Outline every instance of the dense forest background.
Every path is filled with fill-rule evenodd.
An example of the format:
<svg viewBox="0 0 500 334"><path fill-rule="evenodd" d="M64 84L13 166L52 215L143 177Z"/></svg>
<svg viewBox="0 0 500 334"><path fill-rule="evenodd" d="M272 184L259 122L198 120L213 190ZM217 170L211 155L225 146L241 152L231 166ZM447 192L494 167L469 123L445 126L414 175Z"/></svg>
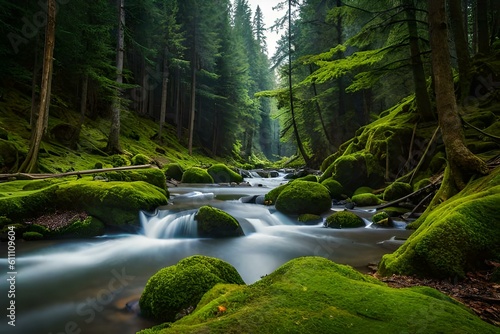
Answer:
<svg viewBox="0 0 500 334"><path fill-rule="evenodd" d="M46 133L49 117L66 112L78 112L80 116L61 130L74 142L78 141L81 128L88 119L105 118L112 119L105 151L120 154L120 117L129 111L158 122L158 142L162 141L166 123L174 125L178 139L191 152L194 146L211 156L230 156L241 162L276 160L283 156L300 156L308 166L317 167L345 141L353 137L358 129L407 96L412 96L421 121L435 121L430 90L432 84L427 2L408 0L389 1L341 0L290 0L276 3L283 16L271 27L265 27L261 8L252 13L247 0L182 0L61 0L44 2L0 0L0 32L0 69L2 92L14 89L32 97L31 109L24 112L32 128L39 127ZM471 86L471 59L475 56L486 56L500 45L500 0L448 0L447 6L450 28L452 63L460 75L455 85L463 104L474 104L484 94ZM50 3L55 4L54 36L50 70L45 66L50 38ZM266 50L266 28L282 33L276 50ZM26 163L21 169L32 170ZM41 116L46 120L37 123Z"/></svg>

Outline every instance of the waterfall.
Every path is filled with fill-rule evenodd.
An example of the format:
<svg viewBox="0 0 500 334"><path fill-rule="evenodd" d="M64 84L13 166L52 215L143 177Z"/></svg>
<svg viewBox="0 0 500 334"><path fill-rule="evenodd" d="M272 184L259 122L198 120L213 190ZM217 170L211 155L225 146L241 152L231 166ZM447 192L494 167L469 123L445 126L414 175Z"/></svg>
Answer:
<svg viewBox="0 0 500 334"><path fill-rule="evenodd" d="M140 212L140 220L144 231L144 235L150 238L159 239L184 238L197 238L197 223L194 218L196 214L197 210L189 210L181 212L173 213L167 210L160 210L154 215L149 215L144 212Z"/></svg>

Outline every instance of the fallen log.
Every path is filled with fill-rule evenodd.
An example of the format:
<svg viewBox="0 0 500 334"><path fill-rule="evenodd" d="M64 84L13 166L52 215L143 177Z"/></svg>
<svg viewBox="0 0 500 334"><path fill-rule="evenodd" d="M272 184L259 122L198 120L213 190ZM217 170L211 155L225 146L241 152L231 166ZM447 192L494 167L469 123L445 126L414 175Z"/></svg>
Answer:
<svg viewBox="0 0 500 334"><path fill-rule="evenodd" d="M128 166L109 168L78 171L67 172L63 173L49 174L32 174L24 173L4 174L0 174L0 180L4 181L23 180L34 180L52 178L58 178L70 176L77 176L109 172L130 170L152 168L157 168L157 166L149 164L147 165Z"/></svg>

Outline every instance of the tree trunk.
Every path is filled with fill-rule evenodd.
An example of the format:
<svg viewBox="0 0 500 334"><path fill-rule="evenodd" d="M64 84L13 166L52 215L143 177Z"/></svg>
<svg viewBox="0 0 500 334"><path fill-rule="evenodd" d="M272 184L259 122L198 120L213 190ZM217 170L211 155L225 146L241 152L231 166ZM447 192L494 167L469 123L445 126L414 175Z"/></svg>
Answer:
<svg viewBox="0 0 500 334"><path fill-rule="evenodd" d="M429 19L430 39L432 54L432 60L434 75L436 99L439 123L441 130L451 174L450 181L454 183L455 188L459 190L464 188L470 174L488 174L488 169L486 164L472 153L466 146L461 122L458 113L454 92L449 50L448 41L447 24L445 8L445 0L428 0L429 12Z"/></svg>
<svg viewBox="0 0 500 334"><path fill-rule="evenodd" d="M160 111L159 132L159 137L160 143L163 143L162 136L162 131L164 126L166 113L167 103L167 96L168 90L167 92L169 78L169 74L168 53L168 47L165 47L163 65L163 73L162 94L161 107Z"/></svg>
<svg viewBox="0 0 500 334"><path fill-rule="evenodd" d="M461 0L462 2L462 16L463 28L465 35L465 37L467 48L468 51L469 49L469 8L468 6L469 0Z"/></svg>
<svg viewBox="0 0 500 334"><path fill-rule="evenodd" d="M121 86L123 82L124 45L125 14L124 5L124 0L118 0L119 10L118 38L117 43L117 55L116 59L117 75L116 80L117 86L115 96L113 100L112 107L111 127L106 150L111 153L121 153L122 151L120 144L120 124L121 102L121 97L122 91Z"/></svg>
<svg viewBox="0 0 500 334"><path fill-rule="evenodd" d="M407 26L409 34L410 51L411 59L411 66L413 75L413 79L415 87L416 102L419 115L423 121L429 121L434 119L434 117L427 88L426 76L421 58L421 54L419 44L419 38L416 17L415 8L413 0L405 0L405 11L407 22Z"/></svg>
<svg viewBox="0 0 500 334"><path fill-rule="evenodd" d="M491 9L493 21L491 27L492 25L492 30L490 36L490 45L494 45L492 44L496 41L494 40L500 39L500 1L496 0L492 0L491 3Z"/></svg>
<svg viewBox="0 0 500 334"><path fill-rule="evenodd" d="M190 107L189 128L189 132L188 147L189 155L192 155L193 138L194 132L195 116L196 94L196 66L197 68L196 61L196 53L197 52L193 51L193 57L191 67L191 86Z"/></svg>
<svg viewBox="0 0 500 334"><path fill-rule="evenodd" d="M291 8L291 1L293 0L288 0L288 11L289 9L288 16L288 69L289 89L290 109L292 120L293 128L297 146L301 154L305 161L306 165L309 165L310 159L305 150L302 141L301 141L297 125L295 113L294 108L293 95L292 72L291 37L292 31L291 33L292 28L291 21Z"/></svg>
<svg viewBox="0 0 500 334"><path fill-rule="evenodd" d="M35 127L31 139L30 148L26 158L19 169L19 172L26 172L31 173L37 171L37 166L39 149L43 135L45 130L44 127L47 110L47 106L50 100L50 75L52 72L53 56L55 41L56 8L56 0L48 0L47 4L48 8L47 13L47 21L45 39L43 69L40 93L40 100L39 111Z"/></svg>
<svg viewBox="0 0 500 334"><path fill-rule="evenodd" d="M488 17L488 0L476 0L477 6L477 35L478 49L478 53L485 54L489 53L489 40Z"/></svg>
<svg viewBox="0 0 500 334"><path fill-rule="evenodd" d="M32 99L31 104L30 121L30 125L32 128L35 124L35 123L37 116L37 93L36 91L38 79L39 65L40 67L39 60L39 34L37 34L37 36L35 44L35 56L33 69L32 80Z"/></svg>
<svg viewBox="0 0 500 334"><path fill-rule="evenodd" d="M181 104L181 88L180 71L178 67L176 70L176 90L175 107L176 117L177 133L177 137L179 141L181 140L182 136L183 118Z"/></svg>

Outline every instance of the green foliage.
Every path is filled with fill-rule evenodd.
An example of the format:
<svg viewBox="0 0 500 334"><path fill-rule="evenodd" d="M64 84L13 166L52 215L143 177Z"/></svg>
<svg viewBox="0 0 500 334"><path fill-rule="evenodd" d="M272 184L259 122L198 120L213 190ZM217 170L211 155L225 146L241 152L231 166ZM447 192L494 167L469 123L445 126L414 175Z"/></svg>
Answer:
<svg viewBox="0 0 500 334"><path fill-rule="evenodd" d="M342 199L344 191L343 186L337 181L331 178L330 178L320 183L327 188L329 192L332 199L336 199L338 200Z"/></svg>
<svg viewBox="0 0 500 334"><path fill-rule="evenodd" d="M326 218L325 227L334 228L351 228L364 227L365 224L362 218L351 212L347 211L338 211Z"/></svg>
<svg viewBox="0 0 500 334"><path fill-rule="evenodd" d="M179 181L181 180L184 172L184 169L177 163L171 163L166 165L163 169L165 173L165 175L168 180L173 179Z"/></svg>
<svg viewBox="0 0 500 334"><path fill-rule="evenodd" d="M353 202L354 202L359 206L375 206L380 204L383 202L377 196L371 193L363 193L361 194L355 195L351 198Z"/></svg>
<svg viewBox="0 0 500 334"><path fill-rule="evenodd" d="M215 183L211 175L204 169L196 167L191 167L184 172L181 181L183 183Z"/></svg>
<svg viewBox="0 0 500 334"><path fill-rule="evenodd" d="M197 221L197 229L199 237L210 237L214 238L244 236L242 228L236 219L222 210L209 206L203 206L199 208L195 218Z"/></svg>
<svg viewBox="0 0 500 334"><path fill-rule="evenodd" d="M276 201L276 209L287 214L305 214L303 213L320 214L331 208L331 199L327 188L319 183L308 182L308 181L295 180L282 190Z"/></svg>
<svg viewBox="0 0 500 334"><path fill-rule="evenodd" d="M411 194L413 190L412 188L409 184L401 182L393 182L385 189L383 195L383 199L386 201L391 201L399 199L407 195Z"/></svg>
<svg viewBox="0 0 500 334"><path fill-rule="evenodd" d="M218 164L211 166L207 171L216 183L229 183L234 182L239 183L243 181L243 177L226 166L227 165L222 164Z"/></svg>
<svg viewBox="0 0 500 334"><path fill-rule="evenodd" d="M195 307L205 293L219 283L244 284L244 283L237 271L228 263L218 259L199 255L195 255L184 259L175 265L161 269L149 279L142 294L139 302L142 315L151 318L164 321L174 321L177 314L191 306Z"/></svg>
<svg viewBox="0 0 500 334"><path fill-rule="evenodd" d="M322 257L303 257L289 261L269 275L249 286L242 286L219 284L207 292L193 313L171 324L141 331L140 334L197 333L285 333L385 333L414 332L423 328L430 333L482 333L487 334L499 332L496 327L485 322L454 300L431 288L419 287L400 289L391 288L370 276L362 274L350 267L338 264ZM218 306L224 306L227 310L222 313L218 311Z"/></svg>
<svg viewBox="0 0 500 334"><path fill-rule="evenodd" d="M401 274L408 275L431 276L444 278L451 277L464 277L465 273L481 266L485 259L500 259L500 229L498 217L498 204L500 200L500 169L496 168L492 173L471 183L458 194L441 204L427 215L420 218L420 226L401 247L392 254L384 256L378 270L382 275Z"/></svg>
<svg viewBox="0 0 500 334"><path fill-rule="evenodd" d="M138 154L133 157L132 156L131 163L133 165L146 165L151 163L151 159L145 155L143 154Z"/></svg>

